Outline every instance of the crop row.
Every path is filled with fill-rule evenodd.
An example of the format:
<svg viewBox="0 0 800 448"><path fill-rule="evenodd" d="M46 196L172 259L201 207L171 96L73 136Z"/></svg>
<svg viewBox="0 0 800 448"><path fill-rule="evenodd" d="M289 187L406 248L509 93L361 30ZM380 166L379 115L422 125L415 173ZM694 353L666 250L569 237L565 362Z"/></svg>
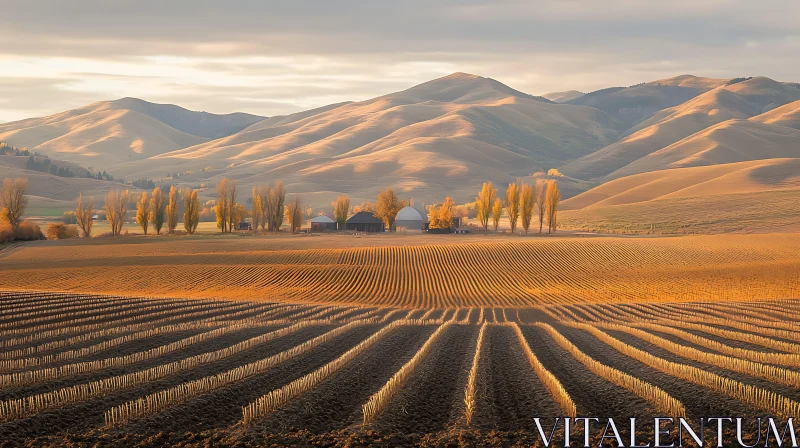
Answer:
<svg viewBox="0 0 800 448"><path fill-rule="evenodd" d="M793 417L800 415L800 403L770 391L709 372L699 368L666 360L634 347L623 342L595 327L585 324L568 324L572 326L587 331L598 339L624 354L668 375L688 381L727 395L740 401L784 418Z"/></svg>
<svg viewBox="0 0 800 448"><path fill-rule="evenodd" d="M100 380L68 387L19 399L9 400L0 403L0 419L11 419L33 414L49 409L73 403L81 402L116 391L147 383L180 372L195 368L201 365L218 361L254 347L288 335L313 325L327 325L329 322L321 322L303 321L288 327L269 332L221 349L204 353L180 360L139 371L124 374Z"/></svg>
<svg viewBox="0 0 800 448"><path fill-rule="evenodd" d="M169 407L186 401L207 392L264 372L288 360L296 357L351 330L356 327L364 325L363 321L355 321L331 330L323 334L277 354L212 376L207 376L194 381L183 383L175 387L157 392L123 404L113 408L106 412L105 417L106 424L110 426L126 423L132 420L161 411Z"/></svg>

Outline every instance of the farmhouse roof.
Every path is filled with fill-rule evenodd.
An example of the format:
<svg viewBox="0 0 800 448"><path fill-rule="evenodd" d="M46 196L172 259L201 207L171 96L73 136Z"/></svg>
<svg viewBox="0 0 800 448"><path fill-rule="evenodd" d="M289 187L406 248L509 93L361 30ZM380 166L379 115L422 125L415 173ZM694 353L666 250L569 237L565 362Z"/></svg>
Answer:
<svg viewBox="0 0 800 448"><path fill-rule="evenodd" d="M326 215L320 215L310 220L310 222L315 223L334 223L335 221L330 217Z"/></svg>
<svg viewBox="0 0 800 448"><path fill-rule="evenodd" d="M414 208L415 207L407 206L400 210L397 214L396 219L398 221L424 221L419 211Z"/></svg>
<svg viewBox="0 0 800 448"><path fill-rule="evenodd" d="M375 217L372 212L363 211L357 213L348 219L346 222L350 224L378 224L383 222L380 219Z"/></svg>

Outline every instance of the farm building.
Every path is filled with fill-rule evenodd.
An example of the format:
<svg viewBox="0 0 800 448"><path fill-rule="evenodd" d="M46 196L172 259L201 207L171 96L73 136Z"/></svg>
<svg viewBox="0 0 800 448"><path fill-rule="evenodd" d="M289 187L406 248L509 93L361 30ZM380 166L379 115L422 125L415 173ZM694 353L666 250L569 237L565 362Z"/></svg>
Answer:
<svg viewBox="0 0 800 448"><path fill-rule="evenodd" d="M361 211L355 214L346 221L346 230L375 233L384 231L385 227L384 222L380 219L375 217L372 212Z"/></svg>
<svg viewBox="0 0 800 448"><path fill-rule="evenodd" d="M310 220L311 231L314 232L333 231L337 230L336 223L332 218L326 215L320 215Z"/></svg>
<svg viewBox="0 0 800 448"><path fill-rule="evenodd" d="M425 220L418 210L411 206L408 206L403 208L397 213L395 223L397 231L422 231Z"/></svg>

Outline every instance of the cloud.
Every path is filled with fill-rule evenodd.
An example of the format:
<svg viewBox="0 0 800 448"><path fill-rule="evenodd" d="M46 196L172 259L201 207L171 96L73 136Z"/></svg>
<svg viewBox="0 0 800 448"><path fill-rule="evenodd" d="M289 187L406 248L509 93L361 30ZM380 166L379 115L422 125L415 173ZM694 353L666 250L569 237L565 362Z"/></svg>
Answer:
<svg viewBox="0 0 800 448"><path fill-rule="evenodd" d="M674 0L665 4L627 0L456 1L411 0L402 2L324 1L160 1L44 0L35 2L12 0L0 18L0 86L18 83L15 89L4 88L0 120L24 118L34 111L51 113L92 101L131 96L215 112L243 111L265 115L287 113L332 102L364 99L398 90L457 70L493 77L520 90L536 94L569 89L588 91L608 86L625 85L686 73L725 77L763 75L790 81L800 70L800 3L793 0L742 1L738 0ZM47 97L31 90L45 85Z"/></svg>

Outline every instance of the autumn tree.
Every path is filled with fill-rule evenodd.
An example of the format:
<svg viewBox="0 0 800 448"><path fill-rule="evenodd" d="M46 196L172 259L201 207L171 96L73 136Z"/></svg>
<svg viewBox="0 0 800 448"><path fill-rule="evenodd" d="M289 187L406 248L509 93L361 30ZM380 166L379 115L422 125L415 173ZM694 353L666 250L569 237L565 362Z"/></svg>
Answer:
<svg viewBox="0 0 800 448"><path fill-rule="evenodd" d="M260 191L262 187L256 186L252 187L251 199L252 197L251 214L252 218L253 230L257 230L262 221L261 220L263 208L262 196Z"/></svg>
<svg viewBox="0 0 800 448"><path fill-rule="evenodd" d="M166 203L162 189L157 186L152 192L150 204L151 208L150 215L151 222L157 234L159 234L166 220Z"/></svg>
<svg viewBox="0 0 800 448"><path fill-rule="evenodd" d="M78 198L75 214L77 224L86 238L91 238L91 231L93 223L92 214L93 216L93 201L91 197L87 203L83 201L82 194Z"/></svg>
<svg viewBox="0 0 800 448"><path fill-rule="evenodd" d="M376 211L376 207L374 203L368 201L364 201L366 202L363 202L359 205L353 206L352 210L354 214L355 213L362 212L362 211L369 212L374 214Z"/></svg>
<svg viewBox="0 0 800 448"><path fill-rule="evenodd" d="M243 210L236 201L237 197L237 190L235 182L230 182L228 190L228 197L226 203L228 208L227 212L228 222L228 232L232 232L235 227L244 215Z"/></svg>
<svg viewBox="0 0 800 448"><path fill-rule="evenodd" d="M343 195L337 197L336 201L332 203L334 214L335 220L337 224L337 229L340 230L344 229L350 207L350 199L347 195Z"/></svg>
<svg viewBox="0 0 800 448"><path fill-rule="evenodd" d="M453 216L455 205L455 203L449 195L442 204L438 207L434 205L429 208L429 228L436 229L449 229L453 227Z"/></svg>
<svg viewBox="0 0 800 448"><path fill-rule="evenodd" d="M150 201L147 192L143 192L140 199L137 203L136 218L136 222L141 226L144 233L146 236L148 233L149 224L151 221L151 210Z"/></svg>
<svg viewBox="0 0 800 448"><path fill-rule="evenodd" d="M532 219L535 206L535 192L533 186L522 182L520 190L520 210L523 228L527 236Z"/></svg>
<svg viewBox="0 0 800 448"><path fill-rule="evenodd" d="M510 183L506 191L505 204L506 202L507 215L509 219L512 234L514 235L520 213L520 193L518 183Z"/></svg>
<svg viewBox="0 0 800 448"><path fill-rule="evenodd" d="M284 185L282 181L277 181L269 190L266 211L267 217L269 220L268 229L272 231L279 231L285 215L284 211L285 193Z"/></svg>
<svg viewBox="0 0 800 448"><path fill-rule="evenodd" d="M286 205L285 212L286 219L289 225L290 229L292 233L296 233L296 231L300 229L303 219L303 207L302 202L299 196L295 196L292 202Z"/></svg>
<svg viewBox="0 0 800 448"><path fill-rule="evenodd" d="M547 182L543 179L537 179L535 186L536 210L538 219L540 226L539 233L542 233L543 224L546 213L546 202Z"/></svg>
<svg viewBox="0 0 800 448"><path fill-rule="evenodd" d="M214 209L216 217L217 227L221 229L222 233L225 233L227 228L229 207L227 203L228 199L228 192L230 188L230 179L224 178L217 183L217 200Z"/></svg>
<svg viewBox="0 0 800 448"><path fill-rule="evenodd" d="M555 180L548 181L546 196L546 207L548 223L548 233L552 233L556 231L557 227L557 209L561 198L561 194Z"/></svg>
<svg viewBox="0 0 800 448"><path fill-rule="evenodd" d="M184 194L184 228L188 234L194 234L199 223L200 215L200 206L197 191L187 188Z"/></svg>
<svg viewBox="0 0 800 448"><path fill-rule="evenodd" d="M119 236L121 232L127 212L128 204L130 200L130 193L126 190L112 190L105 195L104 210L106 214L106 218L111 226L111 231L113 236Z"/></svg>
<svg viewBox="0 0 800 448"><path fill-rule="evenodd" d="M174 186L170 187L168 202L165 210L168 233L172 234L177 226L178 222L178 208L179 194L178 189Z"/></svg>
<svg viewBox="0 0 800 448"><path fill-rule="evenodd" d="M488 232L488 224L491 213L491 208L493 205L497 196L496 189L492 188L492 182L488 182L483 184L482 188L476 200L477 217L481 226L484 230L484 234Z"/></svg>
<svg viewBox="0 0 800 448"><path fill-rule="evenodd" d="M500 220L502 215L503 207L502 201L498 197L494 203L492 207L492 213L491 211L494 232L497 233L499 225Z"/></svg>
<svg viewBox="0 0 800 448"><path fill-rule="evenodd" d="M15 179L7 178L3 180L2 189L0 189L0 204L4 217L8 222L11 227L12 232L16 230L24 213L28 203L28 199L25 195L27 187L27 180L23 178L17 178Z"/></svg>
<svg viewBox="0 0 800 448"><path fill-rule="evenodd" d="M397 213L403 206L400 201L391 188L390 187L378 194L376 205L375 216L383 220L388 229L391 231L395 221Z"/></svg>

